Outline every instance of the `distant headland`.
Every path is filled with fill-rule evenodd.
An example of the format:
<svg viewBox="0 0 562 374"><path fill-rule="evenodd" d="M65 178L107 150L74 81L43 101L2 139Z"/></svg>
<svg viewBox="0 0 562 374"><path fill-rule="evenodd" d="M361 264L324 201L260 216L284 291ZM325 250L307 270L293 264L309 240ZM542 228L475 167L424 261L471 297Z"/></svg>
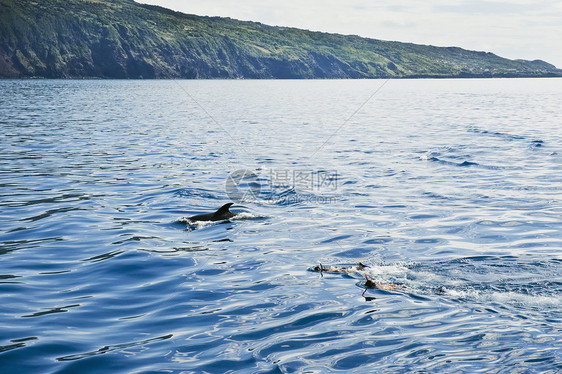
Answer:
<svg viewBox="0 0 562 374"><path fill-rule="evenodd" d="M130 0L40 0L34 1L0 0L0 78L79 78L158 79L175 78L198 79L331 79L384 78L452 78L475 77L562 77L562 70L544 61L510 60L488 52L471 51L455 47L443 47L377 40L355 36L306 31L301 29L269 26L259 23L234 20L229 18L205 17L185 14L159 7L140 4Z"/></svg>

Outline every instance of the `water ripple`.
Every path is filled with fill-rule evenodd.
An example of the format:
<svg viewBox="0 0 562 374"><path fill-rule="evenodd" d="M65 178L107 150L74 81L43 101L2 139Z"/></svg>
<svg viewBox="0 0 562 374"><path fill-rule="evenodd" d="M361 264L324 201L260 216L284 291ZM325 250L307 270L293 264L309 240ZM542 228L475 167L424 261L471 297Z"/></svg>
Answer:
<svg viewBox="0 0 562 374"><path fill-rule="evenodd" d="M0 364L3 372L129 372L133 373L235 372L277 373L298 372L562 372L562 296L560 161L562 93L557 80L401 80L392 82L342 126L381 82L367 81L0 81L0 296ZM225 184L230 171L250 170L257 175L249 186L260 193L236 204L237 217L223 222L191 225L183 217L214 210L232 198ZM366 277L381 287L366 289ZM328 174L334 177L328 180L306 179Z"/></svg>

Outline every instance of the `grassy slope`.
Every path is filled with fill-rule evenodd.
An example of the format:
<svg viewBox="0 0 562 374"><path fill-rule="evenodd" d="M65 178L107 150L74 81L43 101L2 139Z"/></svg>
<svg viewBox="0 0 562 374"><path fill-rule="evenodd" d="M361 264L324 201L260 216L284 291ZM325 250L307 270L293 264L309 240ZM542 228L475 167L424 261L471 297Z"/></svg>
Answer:
<svg viewBox="0 0 562 374"><path fill-rule="evenodd" d="M0 0L0 77L26 77L35 76L56 78L65 77L163 78L341 78L502 76L562 76L562 70L541 61L508 60L489 53L468 51L458 48L442 48L307 31L291 28L272 27L258 23L238 21L226 18L211 18L183 14L157 7L141 5L129 0Z"/></svg>

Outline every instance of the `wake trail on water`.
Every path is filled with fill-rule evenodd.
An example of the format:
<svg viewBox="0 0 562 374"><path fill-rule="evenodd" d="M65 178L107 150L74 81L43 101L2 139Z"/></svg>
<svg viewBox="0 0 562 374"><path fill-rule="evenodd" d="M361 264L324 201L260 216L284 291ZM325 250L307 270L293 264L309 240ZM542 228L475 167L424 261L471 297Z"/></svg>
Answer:
<svg viewBox="0 0 562 374"><path fill-rule="evenodd" d="M363 270L354 265L345 264L322 265L322 275L351 277L359 280L354 285L365 289L365 276L382 285L397 285L401 287L400 293L430 297L445 297L458 302L472 301L481 304L531 308L542 310L548 310L562 306L562 279L560 275L562 270L559 261L538 262L516 261L512 259L505 261L501 258L490 257L485 260L478 258L471 258L437 262L403 262L392 264L367 265ZM310 271L319 271L319 266L309 268ZM490 268L496 269L496 273L491 275Z"/></svg>
<svg viewBox="0 0 562 374"><path fill-rule="evenodd" d="M202 229L213 226L230 222L242 221L264 219L269 218L266 216L244 212L238 213L235 216L228 219L217 221L199 221L193 222L187 217L183 217L179 218L176 222L180 224L184 224L188 226L186 227L191 230L198 229Z"/></svg>

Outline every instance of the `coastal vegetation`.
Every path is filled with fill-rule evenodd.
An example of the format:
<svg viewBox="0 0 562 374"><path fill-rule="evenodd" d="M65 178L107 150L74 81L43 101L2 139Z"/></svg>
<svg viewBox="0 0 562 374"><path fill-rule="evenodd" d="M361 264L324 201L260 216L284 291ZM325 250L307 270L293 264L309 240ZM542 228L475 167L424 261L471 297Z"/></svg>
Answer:
<svg viewBox="0 0 562 374"><path fill-rule="evenodd" d="M488 52L471 51L455 47L438 47L372 39L354 36L314 32L294 28L276 27L226 18L197 16L176 12L160 7L145 5L128 0L0 0L0 78L38 77L51 78L218 78L237 79L308 78L387 78L452 77L531 77L562 76L561 70L543 61L509 60Z"/></svg>

